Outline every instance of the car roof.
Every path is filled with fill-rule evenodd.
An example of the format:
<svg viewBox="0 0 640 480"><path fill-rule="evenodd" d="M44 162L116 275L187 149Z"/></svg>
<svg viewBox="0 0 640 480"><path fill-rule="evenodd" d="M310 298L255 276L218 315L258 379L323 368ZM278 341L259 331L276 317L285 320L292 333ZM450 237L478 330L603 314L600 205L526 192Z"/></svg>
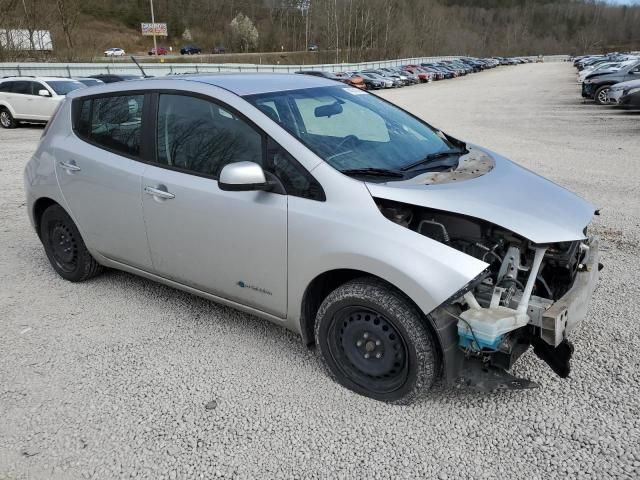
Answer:
<svg viewBox="0 0 640 480"><path fill-rule="evenodd" d="M176 82L196 82L219 87L241 96L272 92L331 86L341 86L347 88L344 84L327 78L309 75L299 75L283 73L222 73L218 74L197 74L166 77L155 77L151 79L132 80L122 84L112 84L114 90L126 90L145 87L152 80L154 89L161 88L171 88L176 86Z"/></svg>
<svg viewBox="0 0 640 480"><path fill-rule="evenodd" d="M35 81L33 80L49 82L50 81L77 81L75 78L61 77L32 76L7 76L9 77L0 78L0 81L5 81L9 80L16 81L16 80L23 81Z"/></svg>

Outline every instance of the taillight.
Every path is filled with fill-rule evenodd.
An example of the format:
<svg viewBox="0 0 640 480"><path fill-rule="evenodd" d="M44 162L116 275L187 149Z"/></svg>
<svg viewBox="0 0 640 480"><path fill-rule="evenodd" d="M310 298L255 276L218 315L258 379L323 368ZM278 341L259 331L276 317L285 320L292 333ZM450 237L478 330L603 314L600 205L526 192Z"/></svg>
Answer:
<svg viewBox="0 0 640 480"><path fill-rule="evenodd" d="M50 119L45 126L45 127L42 133L41 138L43 138L47 133L50 127L50 126L53 122L61 107L64 102L60 101L55 108Z"/></svg>

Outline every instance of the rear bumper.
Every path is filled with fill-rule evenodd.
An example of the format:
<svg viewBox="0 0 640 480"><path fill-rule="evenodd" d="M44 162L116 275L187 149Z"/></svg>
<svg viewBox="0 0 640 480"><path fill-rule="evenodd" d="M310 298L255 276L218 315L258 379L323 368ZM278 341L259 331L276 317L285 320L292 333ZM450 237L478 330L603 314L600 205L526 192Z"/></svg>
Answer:
<svg viewBox="0 0 640 480"><path fill-rule="evenodd" d="M585 318L591 298L596 287L599 277L599 241L597 237L591 237L588 242L589 249L586 256L570 290L556 302L549 307L543 315L540 333L543 340L550 345L556 347L569 336L572 332Z"/></svg>

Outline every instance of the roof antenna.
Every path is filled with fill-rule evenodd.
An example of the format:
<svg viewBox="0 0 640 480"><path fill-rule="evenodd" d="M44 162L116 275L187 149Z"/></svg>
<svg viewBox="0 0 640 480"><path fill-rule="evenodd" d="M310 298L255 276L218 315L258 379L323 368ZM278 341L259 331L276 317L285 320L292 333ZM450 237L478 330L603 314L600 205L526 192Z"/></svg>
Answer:
<svg viewBox="0 0 640 480"><path fill-rule="evenodd" d="M147 75L144 70L138 62L134 57L133 55L130 55L131 60L133 61L140 70L141 71L144 78L149 78L151 77Z"/></svg>

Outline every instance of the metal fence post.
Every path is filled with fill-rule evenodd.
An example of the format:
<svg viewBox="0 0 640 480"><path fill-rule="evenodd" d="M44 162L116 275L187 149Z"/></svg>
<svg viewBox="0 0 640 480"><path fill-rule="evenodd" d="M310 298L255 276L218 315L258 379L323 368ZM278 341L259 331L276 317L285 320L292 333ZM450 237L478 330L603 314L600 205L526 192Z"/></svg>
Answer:
<svg viewBox="0 0 640 480"><path fill-rule="evenodd" d="M71 78L71 70L69 65L67 63L66 67L68 75L68 78Z"/></svg>
<svg viewBox="0 0 640 480"><path fill-rule="evenodd" d="M199 73L199 66L197 64L195 65L196 73Z"/></svg>
<svg viewBox="0 0 640 480"><path fill-rule="evenodd" d="M21 71L20 65L18 64L17 66L18 76L22 76Z"/></svg>

